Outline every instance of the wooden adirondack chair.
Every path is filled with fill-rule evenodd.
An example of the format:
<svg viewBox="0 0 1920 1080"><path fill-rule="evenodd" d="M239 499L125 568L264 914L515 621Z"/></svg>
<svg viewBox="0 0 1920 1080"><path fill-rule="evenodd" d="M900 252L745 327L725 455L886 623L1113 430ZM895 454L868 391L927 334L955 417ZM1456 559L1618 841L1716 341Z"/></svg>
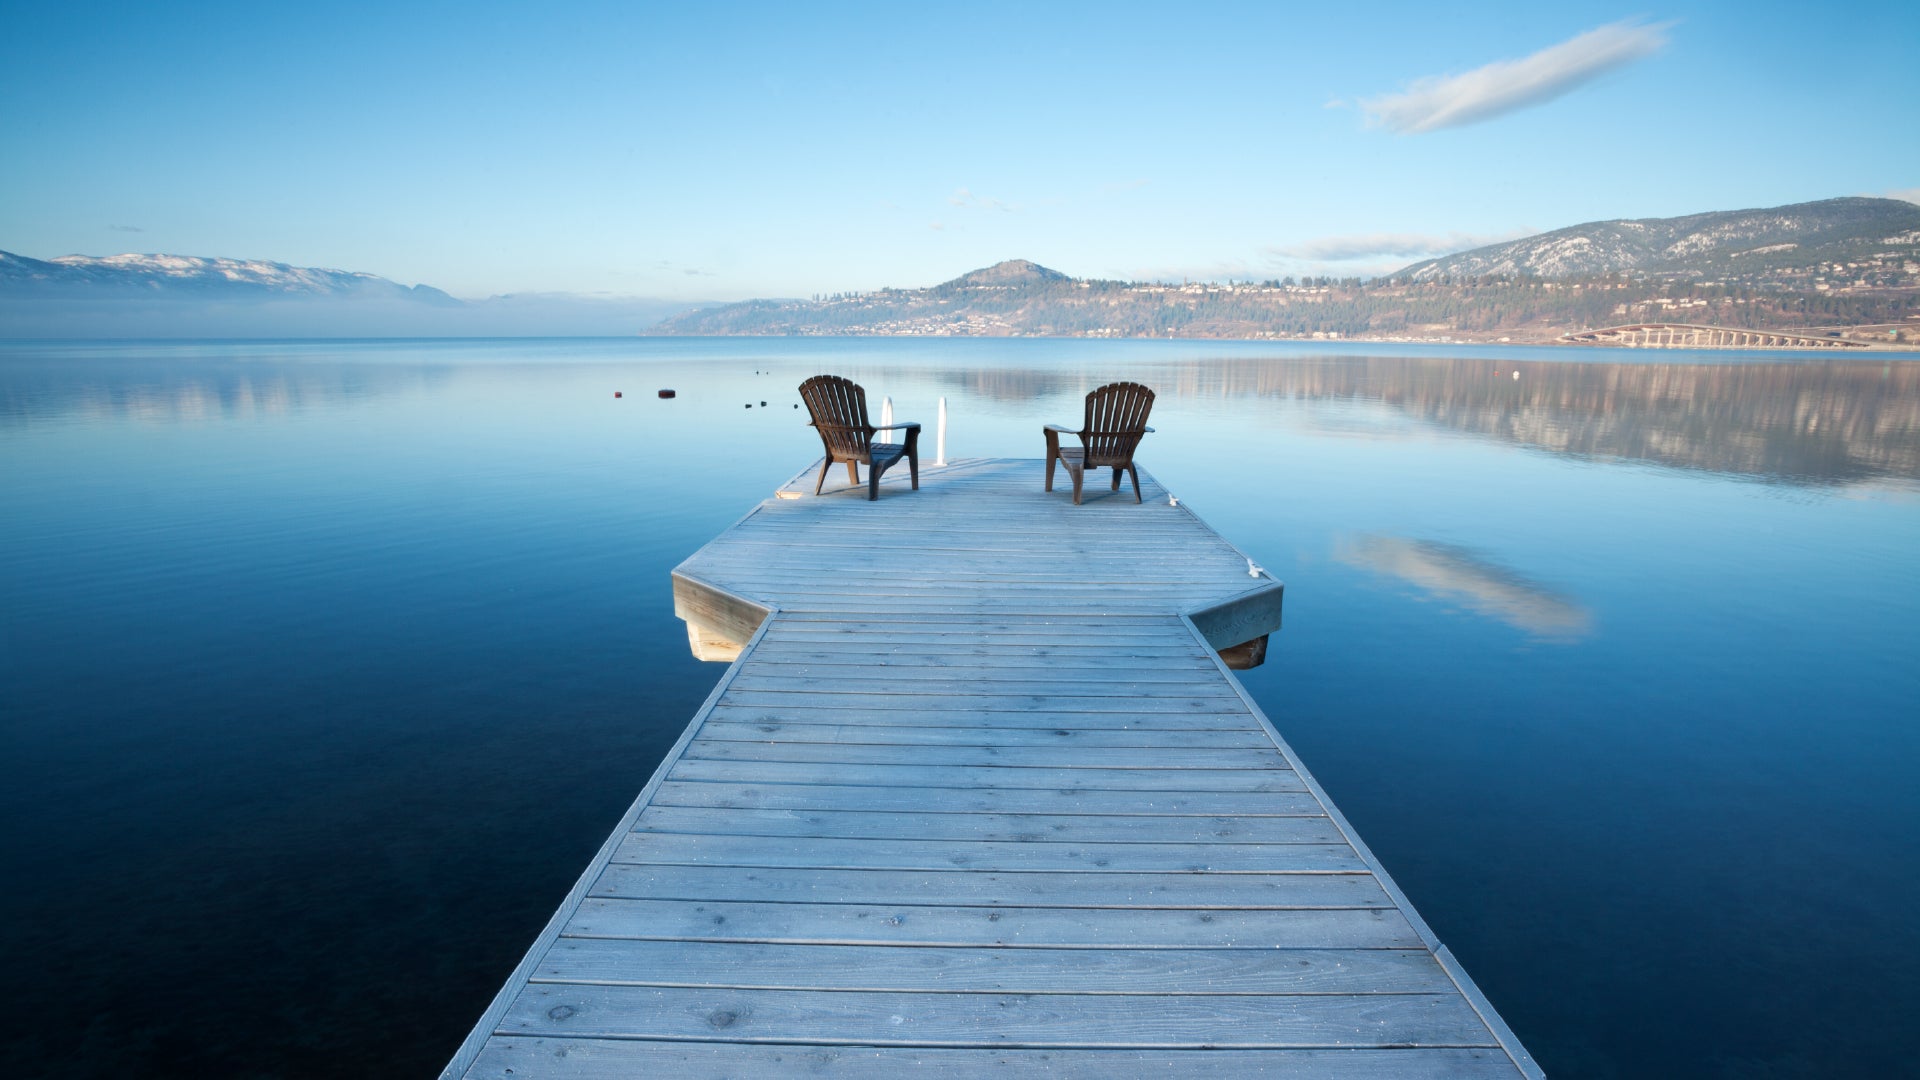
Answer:
<svg viewBox="0 0 1920 1080"><path fill-rule="evenodd" d="M1137 503L1141 502L1140 483L1132 457L1144 434L1154 430L1145 424L1156 394L1148 387L1134 382L1117 382L1099 387L1087 395L1083 425L1078 431L1061 425L1046 425L1045 432L1047 443L1046 491L1052 491L1056 464L1064 465L1072 478L1074 503L1081 504L1084 470L1106 466L1113 469L1112 490L1118 491L1123 470L1131 476ZM1082 444L1078 447L1062 447L1060 435L1076 435Z"/></svg>
<svg viewBox="0 0 1920 1080"><path fill-rule="evenodd" d="M868 500L877 500L879 482L884 471L905 456L909 464L913 491L918 489L917 441L921 425L916 422L903 422L879 429L869 422L864 388L844 377L823 375L810 378L798 388L812 416L810 425L815 427L823 442L825 457L815 491L819 495L830 467L839 461L847 464L851 484L859 485L858 463L869 464ZM902 443L874 442L876 432L905 430L905 437Z"/></svg>

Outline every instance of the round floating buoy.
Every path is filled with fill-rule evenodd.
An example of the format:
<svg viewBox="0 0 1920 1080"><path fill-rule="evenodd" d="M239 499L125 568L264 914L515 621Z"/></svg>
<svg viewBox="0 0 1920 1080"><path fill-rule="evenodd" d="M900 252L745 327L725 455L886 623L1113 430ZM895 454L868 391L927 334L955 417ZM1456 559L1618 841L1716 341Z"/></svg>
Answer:
<svg viewBox="0 0 1920 1080"><path fill-rule="evenodd" d="M761 407L767 407L767 401L762 401L759 403Z"/></svg>
<svg viewBox="0 0 1920 1080"><path fill-rule="evenodd" d="M622 397L622 392L617 391L613 394L615 398L618 399Z"/></svg>
<svg viewBox="0 0 1920 1080"><path fill-rule="evenodd" d="M754 406L750 402L745 404L744 408L750 409Z"/></svg>
<svg viewBox="0 0 1920 1080"><path fill-rule="evenodd" d="M676 397L676 391L672 389L662 389L657 392L659 399L671 399Z"/></svg>
<svg viewBox="0 0 1920 1080"><path fill-rule="evenodd" d="M1512 373L1512 378L1517 381L1520 377L1520 374L1517 370Z"/></svg>

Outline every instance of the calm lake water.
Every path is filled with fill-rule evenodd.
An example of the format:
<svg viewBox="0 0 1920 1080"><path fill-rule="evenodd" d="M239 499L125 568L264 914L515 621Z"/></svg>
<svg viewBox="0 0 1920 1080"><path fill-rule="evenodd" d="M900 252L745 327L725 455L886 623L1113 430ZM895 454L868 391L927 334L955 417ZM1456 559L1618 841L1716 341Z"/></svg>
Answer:
<svg viewBox="0 0 1920 1080"><path fill-rule="evenodd" d="M1142 464L1287 585L1287 625L1246 685L1550 1075L1582 1077L1895 1075L1920 1060L1920 842L1920 362L1718 354L1216 343L571 340L405 343L0 345L0 816L0 938L14 1075L426 1076L438 1071L724 669L693 660L671 606L668 570L819 454L794 390L806 375L841 372L931 427L938 397L950 401L949 456L1037 456L1042 423L1077 421L1085 390L1120 377L1160 391Z"/></svg>

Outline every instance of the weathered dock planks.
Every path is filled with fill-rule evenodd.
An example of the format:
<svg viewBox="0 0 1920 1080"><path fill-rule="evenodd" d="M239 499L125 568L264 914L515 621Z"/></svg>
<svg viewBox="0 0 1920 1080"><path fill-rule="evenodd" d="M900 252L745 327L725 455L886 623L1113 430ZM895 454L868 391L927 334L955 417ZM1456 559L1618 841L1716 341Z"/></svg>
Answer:
<svg viewBox="0 0 1920 1080"><path fill-rule="evenodd" d="M1291 1074L1335 1077L1540 1075L1531 1060L1215 655L1277 629L1281 588L1143 473L1145 504L1089 483L1085 506L1040 491L1041 463L979 460L923 471L921 492L889 475L875 503L859 489L769 500L675 570L676 604L696 648L739 656L447 1068L446 1077L894 1076L902 1069L1077 1077Z"/></svg>

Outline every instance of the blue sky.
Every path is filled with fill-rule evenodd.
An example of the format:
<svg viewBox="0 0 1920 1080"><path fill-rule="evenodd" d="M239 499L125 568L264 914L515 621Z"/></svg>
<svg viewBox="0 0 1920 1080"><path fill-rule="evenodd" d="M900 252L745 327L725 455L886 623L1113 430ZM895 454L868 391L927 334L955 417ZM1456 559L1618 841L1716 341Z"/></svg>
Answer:
<svg viewBox="0 0 1920 1080"><path fill-rule="evenodd" d="M1600 218L1662 216L1862 194L1920 194L1919 4L1678 4L1645 10L1606 4L1213 4L740 6L674 11L640 5L112 5L8 5L8 60L0 72L0 248L31 256L144 252L241 257L365 271L466 296L555 291L689 299L729 299L931 284L1007 257L1027 257L1077 276L1234 278L1382 272L1429 253Z"/></svg>

